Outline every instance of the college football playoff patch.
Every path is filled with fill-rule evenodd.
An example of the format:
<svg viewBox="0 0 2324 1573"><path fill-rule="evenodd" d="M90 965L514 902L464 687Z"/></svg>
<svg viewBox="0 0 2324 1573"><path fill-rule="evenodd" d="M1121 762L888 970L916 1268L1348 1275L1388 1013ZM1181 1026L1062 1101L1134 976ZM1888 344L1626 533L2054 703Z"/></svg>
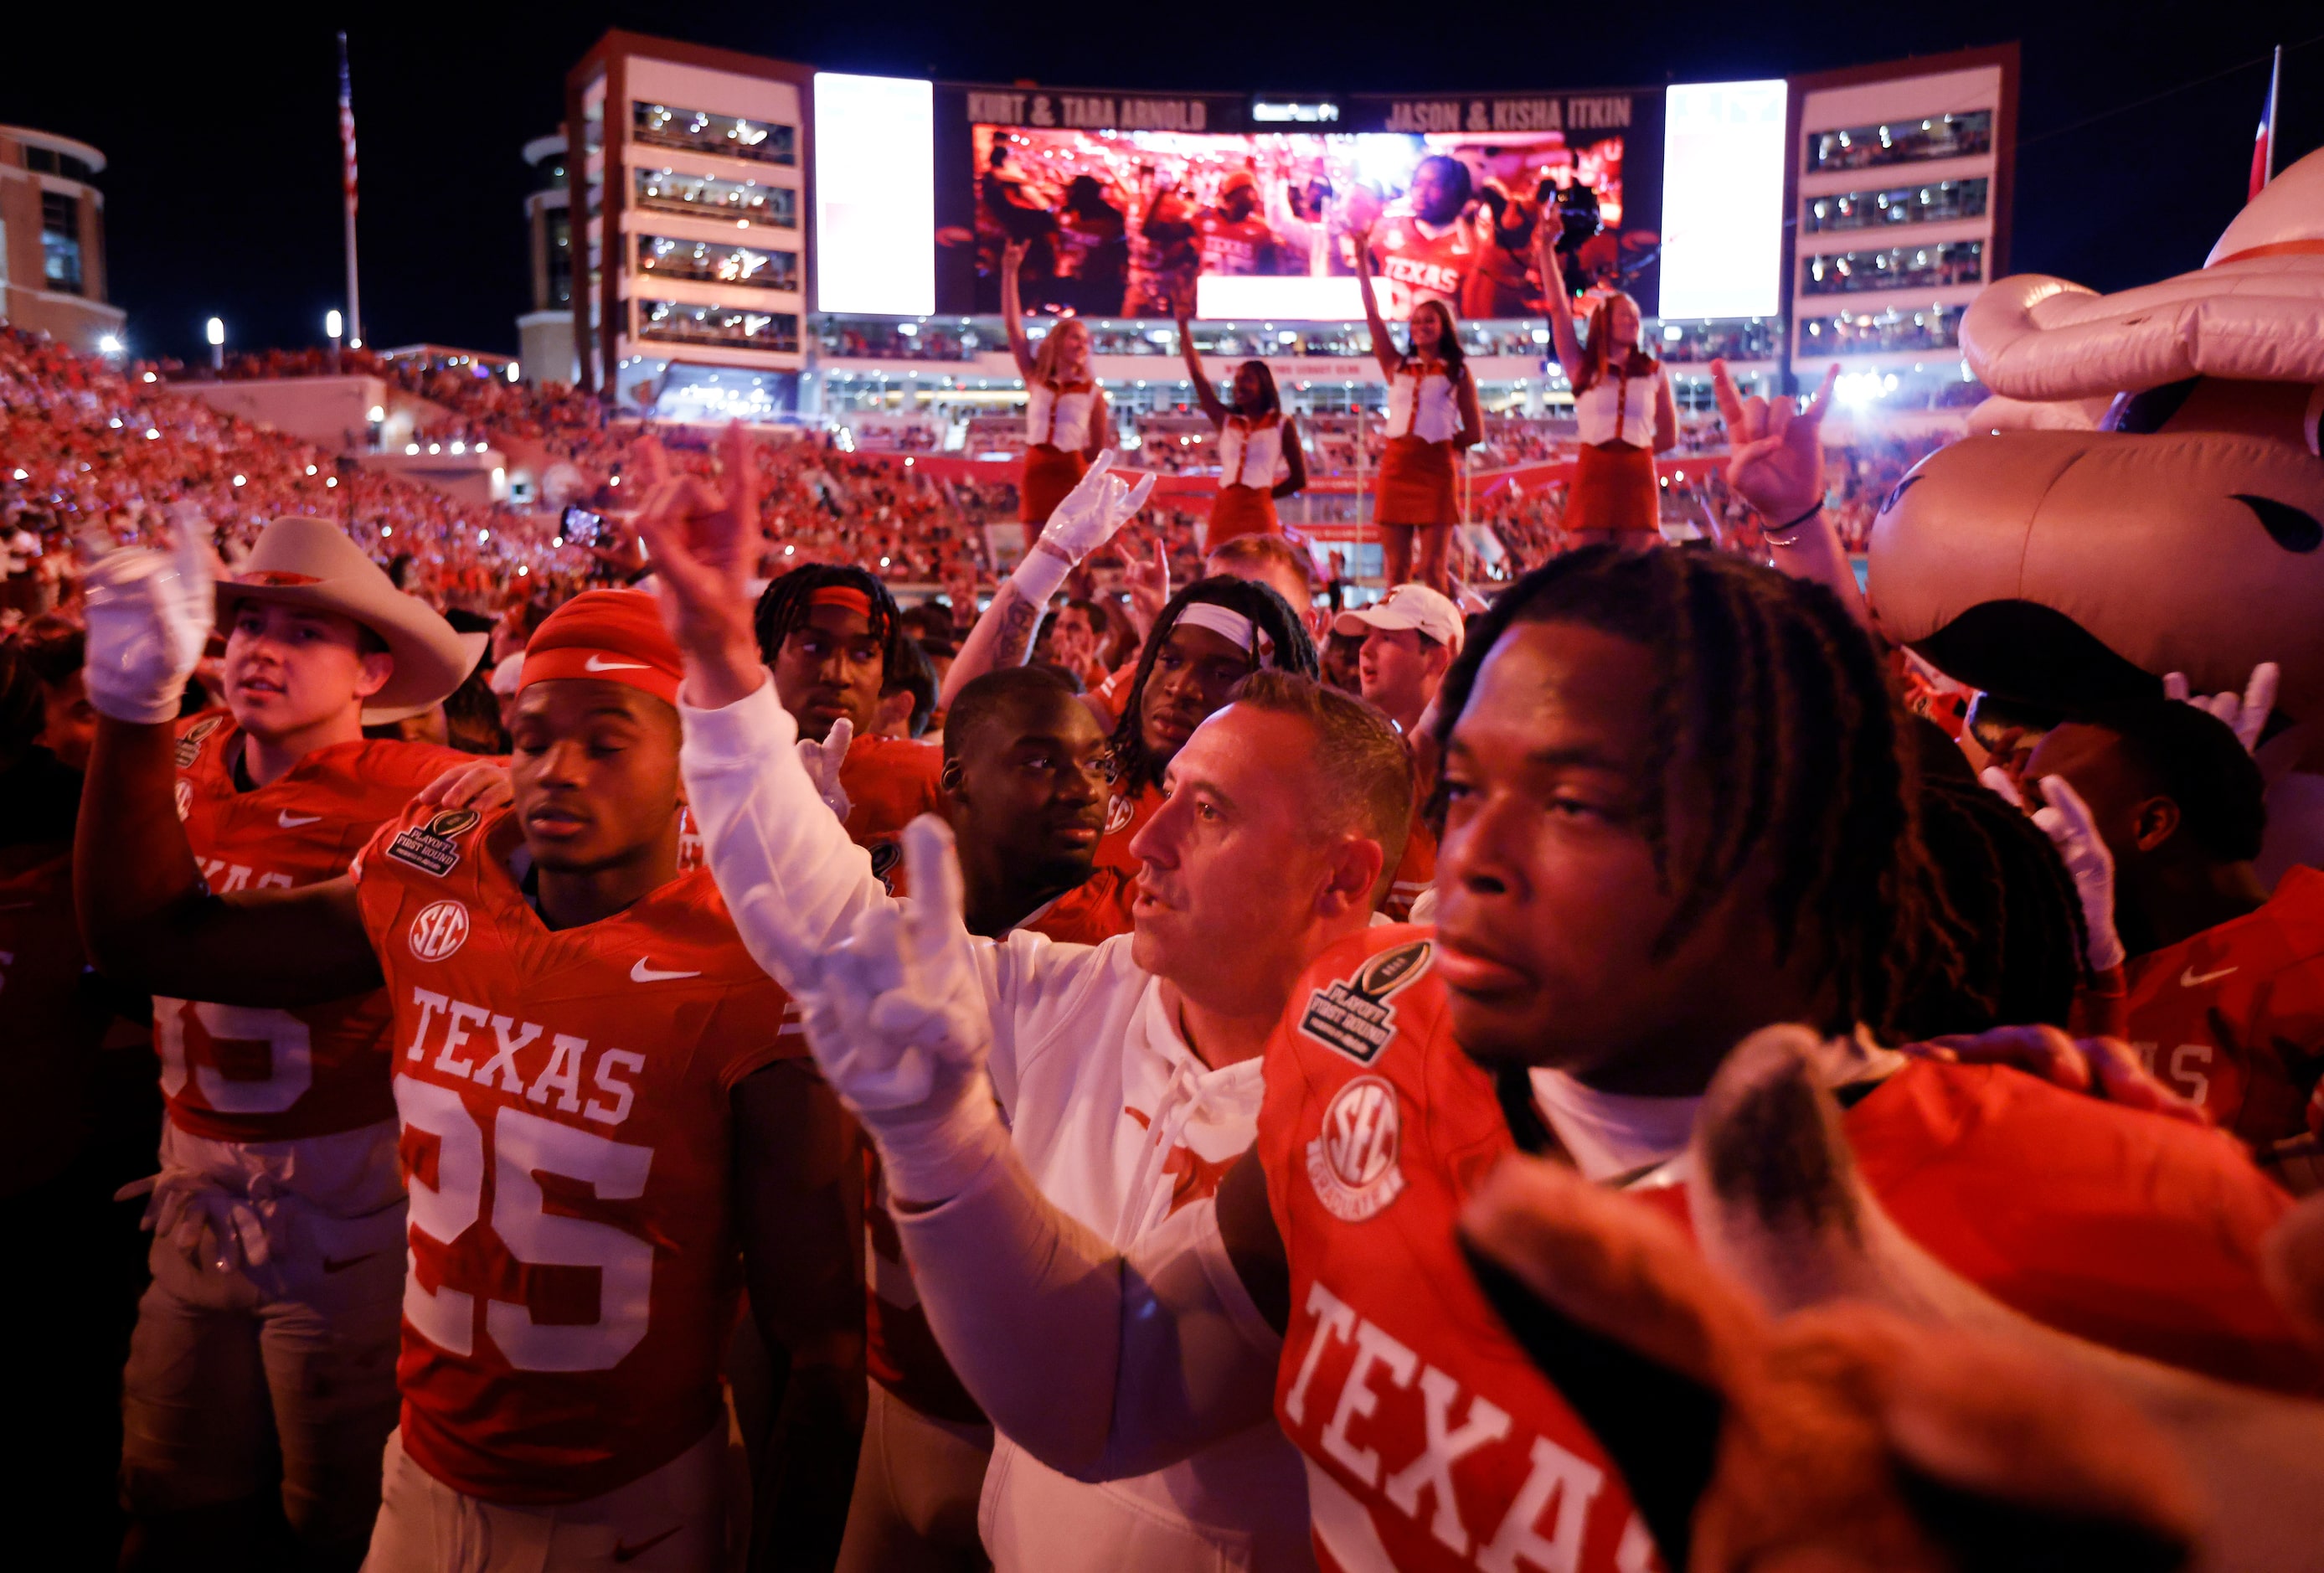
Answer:
<svg viewBox="0 0 2324 1573"><path fill-rule="evenodd" d="M1387 1046L1395 1034L1396 1009L1389 998L1426 970L1433 956L1433 942L1423 939L1373 955L1351 977L1334 980L1313 992L1299 1023L1302 1033L1363 1065L1370 1065Z"/></svg>
<svg viewBox="0 0 2324 1573"><path fill-rule="evenodd" d="M475 827L482 816L473 808L448 809L433 816L424 827L414 827L399 833L386 847L386 856L439 878L447 874L458 862L460 848L456 838Z"/></svg>
<svg viewBox="0 0 2324 1573"><path fill-rule="evenodd" d="M190 769L198 758L204 741L222 726L226 718L223 716L214 715L198 719L177 739L174 747L174 765L180 770Z"/></svg>

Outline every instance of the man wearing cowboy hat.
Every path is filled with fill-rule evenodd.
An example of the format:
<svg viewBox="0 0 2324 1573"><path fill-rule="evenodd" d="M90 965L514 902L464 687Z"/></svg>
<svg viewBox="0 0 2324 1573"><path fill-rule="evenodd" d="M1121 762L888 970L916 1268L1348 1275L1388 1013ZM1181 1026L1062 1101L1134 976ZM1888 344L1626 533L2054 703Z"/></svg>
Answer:
<svg viewBox="0 0 2324 1573"><path fill-rule="evenodd" d="M167 1111L146 1222L154 1229L152 1284L143 1300L124 1380L123 1488L132 1523L124 1567L175 1562L219 1548L246 1548L278 1476L283 1513L303 1543L323 1556L360 1551L379 1501L382 1448L398 1413L393 1369L402 1285L404 1196L397 1168L388 1001L375 985L282 1010L156 995L153 1022ZM175 809L208 892L286 890L332 879L418 789L468 757L437 746L364 738L365 718L431 707L461 683L473 655L438 614L400 590L337 525L293 516L269 523L242 572L212 586L196 519L180 520L175 562L152 552L116 552L91 574L88 687L94 708L111 719L153 726L177 718L182 673L207 643L213 617L226 631L223 678L226 706L177 725L173 749ZM78 839L87 879L92 845L139 839L129 807L100 790L85 798ZM139 956L116 945L106 964L134 976ZM143 597L160 590L170 616L153 621Z"/></svg>

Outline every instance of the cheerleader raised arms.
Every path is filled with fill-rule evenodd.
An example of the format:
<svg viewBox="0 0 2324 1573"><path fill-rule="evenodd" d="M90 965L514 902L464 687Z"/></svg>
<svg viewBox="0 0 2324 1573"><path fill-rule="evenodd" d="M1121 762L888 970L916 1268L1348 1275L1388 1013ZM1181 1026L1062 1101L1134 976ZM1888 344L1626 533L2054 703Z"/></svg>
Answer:
<svg viewBox="0 0 2324 1573"><path fill-rule="evenodd" d="M1200 407L1220 434L1220 481L1203 548L1206 552L1240 535L1283 533L1274 500L1297 494L1307 484L1305 459L1294 418L1283 411L1271 370L1260 360L1249 358L1237 366L1231 384L1232 406L1220 398L1194 347L1191 322L1182 298L1176 318L1178 340ZM1278 457L1286 473L1280 482L1275 478Z"/></svg>
<svg viewBox="0 0 2324 1573"><path fill-rule="evenodd" d="M1086 472L1088 462L1102 450L1109 424L1108 404L1091 367L1092 338L1086 323L1074 317L1057 320L1036 348L1024 329L1019 275L1028 246L1022 242L1011 242L1003 252L1001 274L1001 312L1011 355L1027 386L1027 448L1020 484L1020 521L1038 528Z"/></svg>
<svg viewBox="0 0 2324 1573"><path fill-rule="evenodd" d="M1660 493L1653 457L1677 445L1677 421L1674 397L1661 365L1640 346L1644 318L1635 300L1618 290L1601 299L1590 316L1588 343L1580 339L1550 225L1536 227L1535 251L1549 306L1550 327L1559 362L1572 389L1582 445L1563 522L1576 546L1614 541L1657 540Z"/></svg>
<svg viewBox="0 0 2324 1573"><path fill-rule="evenodd" d="M1381 458L1374 495L1373 518L1382 532L1384 576L1388 585L1416 580L1450 595L1447 560L1452 527L1458 520L1454 455L1481 440L1481 419L1474 380L1466 366L1452 310L1438 300L1423 300L1414 307L1407 327L1409 349L1398 351L1382 318L1374 291L1369 232L1354 236L1361 293L1373 350L1388 384L1388 441ZM1415 570L1415 532L1418 532L1419 561Z"/></svg>

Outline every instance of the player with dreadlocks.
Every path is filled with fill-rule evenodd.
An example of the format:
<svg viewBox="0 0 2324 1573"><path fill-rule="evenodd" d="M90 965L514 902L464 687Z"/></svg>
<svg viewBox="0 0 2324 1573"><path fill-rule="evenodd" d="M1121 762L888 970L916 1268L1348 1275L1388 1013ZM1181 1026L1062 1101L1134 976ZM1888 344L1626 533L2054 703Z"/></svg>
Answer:
<svg viewBox="0 0 2324 1573"><path fill-rule="evenodd" d="M753 627L761 660L773 673L777 695L798 723L800 753L824 799L844 820L851 837L872 851L875 871L886 878L896 866L898 832L919 813L941 811L941 752L931 743L877 736L878 712L888 675L905 669L907 639L899 608L882 581L855 566L809 564L790 570L770 582L756 603Z"/></svg>
<svg viewBox="0 0 2324 1573"><path fill-rule="evenodd" d="M1916 830L1916 780L1896 705L1872 642L1830 591L1723 555L1593 549L1566 555L1517 583L1475 632L1440 695L1448 814L1437 872L1440 928L1370 927L1327 949L1299 980L1268 1049L1258 1143L1209 1200L1144 1240L1118 1245L1077 1228L1041 1198L991 1118L976 1017L923 1003L947 998L945 952L918 935L902 987L867 967L842 979L808 1032L824 1070L898 1167L945 1181L897 1223L932 1327L964 1382L1006 1436L1055 1469L1086 1479L1145 1470L1270 1411L1305 1459L1317 1560L1333 1568L1639 1567L1649 1541L1603 1448L1499 1324L1463 1265L1452 1226L1461 1201L1502 1155L1524 1147L1555 1154L1602 1185L1681 1188L1701 1095L1734 1045L1766 1024L1804 1021L1828 1039L1821 1069L1839 1093L1865 1179L1910 1238L2020 1311L2102 1342L2253 1381L2312 1382L2296 1336L2266 1305L2257 1245L2286 1202L2214 1133L2065 1089L2009 1069L1884 1048L1901 1013L1974 981L1959 924ZM920 1103L899 1108L898 1057L907 1050L943 1061ZM850 946L876 952L884 941L859 926Z"/></svg>
<svg viewBox="0 0 2324 1573"><path fill-rule="evenodd" d="M1135 875L1139 861L1130 849L1140 830L1165 800L1162 781L1171 762L1196 727L1228 701L1238 683L1263 665L1313 677L1318 672L1316 652L1298 614L1269 586L1254 580L1218 576L1196 580L1176 594L1158 615L1141 652L1111 736L1114 789L1096 859L1097 867Z"/></svg>

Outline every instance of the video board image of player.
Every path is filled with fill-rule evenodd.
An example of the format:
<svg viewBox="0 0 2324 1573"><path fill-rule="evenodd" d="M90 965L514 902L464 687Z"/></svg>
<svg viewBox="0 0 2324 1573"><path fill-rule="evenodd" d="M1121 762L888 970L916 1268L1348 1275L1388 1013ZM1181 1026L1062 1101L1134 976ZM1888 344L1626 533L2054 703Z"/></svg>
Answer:
<svg viewBox="0 0 2324 1573"><path fill-rule="evenodd" d="M976 190L976 311L998 310L1000 254L1011 240L1027 243L1021 291L1028 312L1162 319L1193 309L1197 278L1246 275L1352 276L1356 237L1368 235L1384 315L1400 320L1422 300L1440 299L1465 318L1519 318L1543 312L1542 284L1532 259L1533 236L1545 210L1591 213L1606 233L1567 251L1568 282L1575 288L1611 277L1639 238L1623 235L1622 134L1534 132L1526 134L1100 132L977 125L972 131Z"/></svg>

